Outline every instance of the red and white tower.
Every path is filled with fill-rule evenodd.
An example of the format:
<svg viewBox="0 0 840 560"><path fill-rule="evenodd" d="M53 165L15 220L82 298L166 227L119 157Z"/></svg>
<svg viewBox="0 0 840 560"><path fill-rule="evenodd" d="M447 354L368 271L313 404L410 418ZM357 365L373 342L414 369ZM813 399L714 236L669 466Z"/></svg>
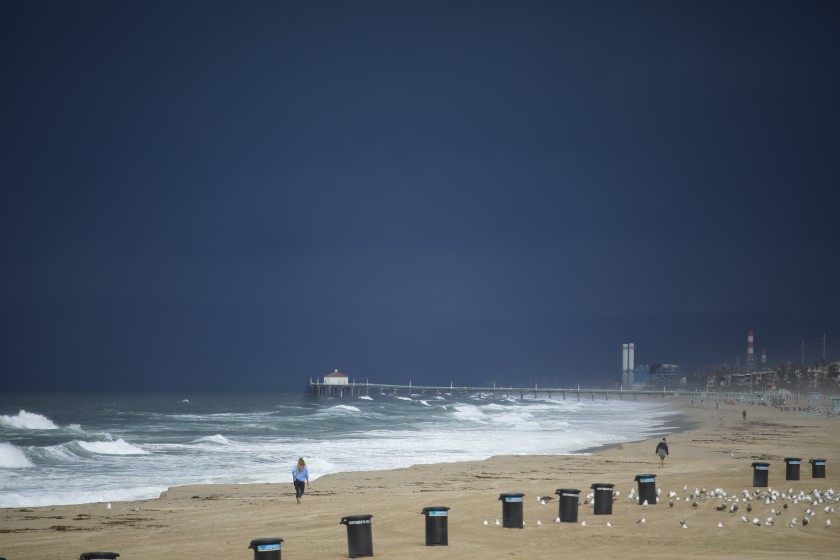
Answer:
<svg viewBox="0 0 840 560"><path fill-rule="evenodd" d="M754 360L754 338L752 330L748 330L747 335L747 365L748 371L753 371L755 363Z"/></svg>

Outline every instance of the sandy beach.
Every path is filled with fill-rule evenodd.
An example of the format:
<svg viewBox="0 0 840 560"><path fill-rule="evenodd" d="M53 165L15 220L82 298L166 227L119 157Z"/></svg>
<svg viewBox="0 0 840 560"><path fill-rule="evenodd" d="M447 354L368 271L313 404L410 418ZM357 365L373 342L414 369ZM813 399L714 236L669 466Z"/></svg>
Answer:
<svg viewBox="0 0 840 560"><path fill-rule="evenodd" d="M248 545L253 538L283 537L282 558L293 560L348 558L347 528L339 523L343 516L371 513L374 557L396 559L448 559L633 558L836 558L840 549L840 511L839 501L796 500L787 493L840 492L840 420L823 416L804 418L771 407L674 401L691 429L667 434L671 453L662 469L654 452L658 438L597 450L591 454L567 456L500 456L483 461L416 466L406 469L333 475L314 480L300 505L296 504L291 484L211 485L171 488L158 499L135 502L78 505L0 509L0 555L8 560L68 560L88 551L115 551L124 559L254 559ZM449 506L448 546L426 547L424 506ZM523 529L504 528L494 523L502 518L501 493L523 492ZM644 506L628 496L637 474L653 474L662 493L657 504ZM560 488L581 489L577 523L554 523L559 508L555 491ZM587 496L593 483L613 483L617 492L610 515L596 515ZM754 461L768 462L768 487L786 494L767 504L764 495L768 489L752 487ZM785 481L785 457L802 458L799 481ZM810 459L826 459L826 478L812 478ZM717 488L727 493L727 500L713 493ZM539 496L554 497L542 506ZM668 494L677 493L670 508ZM738 512L728 512L737 502Z"/></svg>

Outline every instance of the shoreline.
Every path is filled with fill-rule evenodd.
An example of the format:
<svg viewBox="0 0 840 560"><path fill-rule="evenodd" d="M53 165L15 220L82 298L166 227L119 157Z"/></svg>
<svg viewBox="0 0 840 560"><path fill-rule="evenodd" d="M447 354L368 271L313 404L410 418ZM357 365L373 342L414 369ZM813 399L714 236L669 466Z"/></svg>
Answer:
<svg viewBox="0 0 840 560"><path fill-rule="evenodd" d="M185 560L251 558L250 539L276 536L284 539L284 556L292 559L347 558L347 530L338 523L344 515L371 514L374 557L396 559L555 558L559 551L584 557L673 558L675 554L689 558L741 558L745 550L771 558L834 558L840 538L840 513L822 511L827 506L840 510L840 501L826 500L807 527L800 525L806 506L792 503L772 526L744 524L737 515L714 510L722 501L709 496L689 498L695 488L720 488L735 496L752 488L752 461L770 462L769 486L804 492L840 487L840 446L833 436L840 422L824 417L798 418L792 413L755 405L690 406L686 400L674 400L675 415L663 424L679 426L666 432L672 452L661 470L653 449L660 436L596 448L589 454L559 455L495 456L485 460L420 465L390 470L330 474L314 480L299 506L295 502L291 484L195 485L169 488L158 499L113 503L110 510L99 504L0 509L0 555L12 560L78 557L81 552L97 550L117 551L123 559L150 558L176 553ZM450 506L448 522L449 547L425 547L422 507ZM646 507L627 497L639 473L653 473L664 497L673 490L679 498L671 509L665 501ZM500 493L523 492L523 530L494 526L502 511ZM553 523L559 511L555 491L560 488L580 489L579 523ZM612 483L618 493L610 515L596 515L586 497L594 483ZM802 457L800 481L785 481L784 457ZM827 459L826 479L812 479L808 459ZM771 508L755 497L753 514L767 520ZM555 497L542 506L537 499L541 495ZM796 527L788 526L794 514L800 521ZM835 519L833 528L824 527L825 519ZM745 423L740 416L742 408L749 412Z"/></svg>

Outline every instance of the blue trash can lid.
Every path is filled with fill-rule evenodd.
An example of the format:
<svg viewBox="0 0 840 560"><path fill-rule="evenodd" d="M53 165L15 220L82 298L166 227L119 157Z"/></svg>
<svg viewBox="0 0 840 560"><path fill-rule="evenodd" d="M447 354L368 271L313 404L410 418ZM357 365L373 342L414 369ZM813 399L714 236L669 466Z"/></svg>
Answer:
<svg viewBox="0 0 840 560"><path fill-rule="evenodd" d="M86 560L103 559L112 560L120 556L117 552L85 552L80 555L80 560Z"/></svg>
<svg viewBox="0 0 840 560"><path fill-rule="evenodd" d="M769 467L769 463L761 462L754 462L750 465L753 467Z"/></svg>
<svg viewBox="0 0 840 560"><path fill-rule="evenodd" d="M787 462L800 462L801 460L801 458L785 458L784 461Z"/></svg>
<svg viewBox="0 0 840 560"><path fill-rule="evenodd" d="M610 489L614 487L614 484L608 483L595 483L590 486L591 489L596 489L596 487L609 487Z"/></svg>
<svg viewBox="0 0 840 560"><path fill-rule="evenodd" d="M577 489L562 489L562 488L556 490L555 494L560 495L564 493L575 493L579 494L581 490Z"/></svg>
<svg viewBox="0 0 840 560"><path fill-rule="evenodd" d="M430 506L428 507L424 507L422 513L426 514L427 512L434 511L447 511L451 508L444 506Z"/></svg>
<svg viewBox="0 0 840 560"><path fill-rule="evenodd" d="M498 499L501 500L505 498L514 497L522 497L525 495L522 493L501 493Z"/></svg>
<svg viewBox="0 0 840 560"><path fill-rule="evenodd" d="M250 549L254 549L259 546L264 545L280 544L280 543L284 542L284 538L274 537L269 538L259 538L251 540L251 541L248 547Z"/></svg>
<svg viewBox="0 0 840 560"><path fill-rule="evenodd" d="M824 459L811 459L810 458L809 463L824 463L827 461Z"/></svg>
<svg viewBox="0 0 840 560"><path fill-rule="evenodd" d="M636 475L634 479L635 481L639 481L640 479L653 478L655 479L656 475L652 474L638 474L640 475Z"/></svg>

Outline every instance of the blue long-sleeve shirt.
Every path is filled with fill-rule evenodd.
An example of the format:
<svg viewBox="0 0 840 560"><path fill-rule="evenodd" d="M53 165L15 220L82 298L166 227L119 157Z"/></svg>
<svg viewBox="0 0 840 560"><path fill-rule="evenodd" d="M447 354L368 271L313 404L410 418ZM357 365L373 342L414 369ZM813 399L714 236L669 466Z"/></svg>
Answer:
<svg viewBox="0 0 840 560"><path fill-rule="evenodd" d="M305 465L302 471L298 471L296 466L291 470L292 474L295 478L297 480L301 482L307 482L309 477L308 469Z"/></svg>

